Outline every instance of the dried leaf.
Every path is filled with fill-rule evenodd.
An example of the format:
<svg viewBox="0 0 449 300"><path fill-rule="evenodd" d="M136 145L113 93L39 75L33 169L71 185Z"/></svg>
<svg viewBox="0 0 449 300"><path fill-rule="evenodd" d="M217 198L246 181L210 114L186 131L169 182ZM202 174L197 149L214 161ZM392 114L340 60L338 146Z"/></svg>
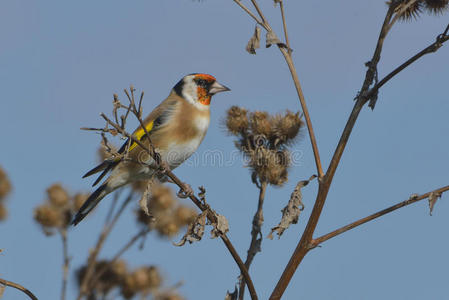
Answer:
<svg viewBox="0 0 449 300"><path fill-rule="evenodd" d="M227 219L222 215L215 213L217 212L211 212L215 215L215 219L217 220L217 223L212 223L210 224L214 227L213 228L211 231L211 236L212 238L216 238L224 234L229 231L229 227Z"/></svg>
<svg viewBox="0 0 449 300"><path fill-rule="evenodd" d="M231 294L228 290L226 295L225 297L225 300L237 300L238 298L238 292L237 285L232 293Z"/></svg>
<svg viewBox="0 0 449 300"><path fill-rule="evenodd" d="M274 44L279 45L277 44L282 44L278 37L276 35L273 31L268 31L266 34L266 48L268 48L272 45Z"/></svg>
<svg viewBox="0 0 449 300"><path fill-rule="evenodd" d="M431 192L428 198L430 214L431 217L432 215L433 209L435 204L440 197L441 197L441 193L435 192Z"/></svg>
<svg viewBox="0 0 449 300"><path fill-rule="evenodd" d="M261 29L257 26L256 25L255 30L253 35L250 39L246 47L246 51L251 54L256 54L256 49L260 48L260 41Z"/></svg>
<svg viewBox="0 0 449 300"><path fill-rule="evenodd" d="M302 201L302 195L301 188L305 187L312 180L318 176L313 175L307 180L299 181L291 195L290 199L286 207L282 208L282 218L279 224L271 229L271 233L266 237L273 240L273 234L275 230L279 238L288 227L292 224L296 224L298 221L300 213L304 208Z"/></svg>
<svg viewBox="0 0 449 300"><path fill-rule="evenodd" d="M0 284L0 298L4 297L3 296L3 294L5 290L6 286ZM238 299L236 298L228 298L231 299Z"/></svg>
<svg viewBox="0 0 449 300"><path fill-rule="evenodd" d="M201 240L204 234L205 227L206 221L206 216L207 212L205 211L204 211L196 217L195 221L193 222L188 226L186 234L183 237L180 242L176 243L172 243L176 246L181 246L185 245L186 242L192 243Z"/></svg>

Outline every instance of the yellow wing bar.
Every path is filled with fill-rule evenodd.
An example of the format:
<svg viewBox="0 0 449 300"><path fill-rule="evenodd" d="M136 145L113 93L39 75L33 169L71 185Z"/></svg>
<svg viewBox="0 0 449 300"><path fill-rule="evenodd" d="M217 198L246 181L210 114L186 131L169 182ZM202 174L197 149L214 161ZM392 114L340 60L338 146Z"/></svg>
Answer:
<svg viewBox="0 0 449 300"><path fill-rule="evenodd" d="M133 134L136 139L140 141L143 137L145 134L145 130L142 128L140 128ZM149 134L153 128L154 121L152 121L146 125L146 130ZM130 147L129 150L130 151L134 149L137 145L137 143L133 142Z"/></svg>

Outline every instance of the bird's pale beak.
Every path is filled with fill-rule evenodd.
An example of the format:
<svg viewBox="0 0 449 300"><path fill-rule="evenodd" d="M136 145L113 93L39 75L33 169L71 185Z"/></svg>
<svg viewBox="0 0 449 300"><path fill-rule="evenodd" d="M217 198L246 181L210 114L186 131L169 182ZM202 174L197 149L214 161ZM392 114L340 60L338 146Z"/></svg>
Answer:
<svg viewBox="0 0 449 300"><path fill-rule="evenodd" d="M231 90L227 87L221 84L216 81L215 81L211 86L209 90L209 94L213 95L217 93L226 91L230 91Z"/></svg>

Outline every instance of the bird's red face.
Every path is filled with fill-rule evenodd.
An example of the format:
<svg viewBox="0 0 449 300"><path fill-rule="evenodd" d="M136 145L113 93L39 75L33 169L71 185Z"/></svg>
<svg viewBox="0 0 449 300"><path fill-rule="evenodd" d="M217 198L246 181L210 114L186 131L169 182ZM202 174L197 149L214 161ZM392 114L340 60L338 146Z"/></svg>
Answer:
<svg viewBox="0 0 449 300"><path fill-rule="evenodd" d="M175 92L180 96L184 98L188 101L195 105L205 106L209 106L211 101L211 97L217 93L225 91L229 91L230 89L218 83L214 77L208 74L195 73L185 76L174 88Z"/></svg>

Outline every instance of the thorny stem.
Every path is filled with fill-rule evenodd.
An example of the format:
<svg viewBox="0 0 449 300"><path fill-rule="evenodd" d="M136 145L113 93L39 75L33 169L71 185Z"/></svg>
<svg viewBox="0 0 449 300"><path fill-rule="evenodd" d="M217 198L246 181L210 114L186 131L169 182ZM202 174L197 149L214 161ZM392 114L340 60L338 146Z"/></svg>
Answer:
<svg viewBox="0 0 449 300"><path fill-rule="evenodd" d="M144 130L149 142L148 145L144 145L141 141L137 139L132 135L127 132L117 124L109 119L104 113L100 114L103 119L110 125L116 129L121 135L136 143L136 144L153 158L162 173L166 176L183 191L186 192L186 185L169 169L161 162L159 154L155 151L148 134L146 127L145 127L142 119L137 112L133 97L129 97L129 94L125 91L130 101L131 110L141 125ZM244 277L253 300L257 300L258 298L251 278L244 264L233 245L225 233L221 233L220 237L235 261ZM207 216L212 222L216 221L216 218L211 208L208 204L201 201L193 194L189 195L189 197L196 206L202 211L207 211ZM134 90L132 86L130 90Z"/></svg>
<svg viewBox="0 0 449 300"><path fill-rule="evenodd" d="M0 285L8 286L16 289L21 291L27 295L30 299L34 300L38 300L38 299L31 291L19 284L9 281L5 280L0 278Z"/></svg>
<svg viewBox="0 0 449 300"><path fill-rule="evenodd" d="M333 231L320 237L313 239L311 245L316 246L332 238L361 225L401 208L428 198L432 193L436 193L441 194L449 190L449 186L446 186L435 190L418 196L412 196L408 199L397 204L365 217Z"/></svg>
<svg viewBox="0 0 449 300"><path fill-rule="evenodd" d="M63 250L63 276L62 283L61 296L61 300L65 300L66 298L67 283L69 270L70 258L68 254L67 235L67 230L68 229L64 228L60 230L59 231L62 240Z"/></svg>
<svg viewBox="0 0 449 300"><path fill-rule="evenodd" d="M90 253L87 264L87 269L84 277L82 282L80 286L80 291L77 300L79 300L89 293L90 288L92 282L91 280L95 270L96 259L100 251L103 246L106 239L109 235L117 221L126 207L131 201L134 194L132 190L127 198L123 202L121 207L119 208L111 222L106 222L98 239L94 250Z"/></svg>
<svg viewBox="0 0 449 300"><path fill-rule="evenodd" d="M262 239L262 235L261 230L264 220L263 213L263 205L265 197L265 193L267 185L267 181L262 181L259 187L259 197L257 210L253 218L252 225L251 238L252 236L250 246L247 252L247 258L245 262L245 267L249 270L251 264L256 254L260 251ZM239 300L243 300L245 291L245 281L242 276L240 283L239 290Z"/></svg>

